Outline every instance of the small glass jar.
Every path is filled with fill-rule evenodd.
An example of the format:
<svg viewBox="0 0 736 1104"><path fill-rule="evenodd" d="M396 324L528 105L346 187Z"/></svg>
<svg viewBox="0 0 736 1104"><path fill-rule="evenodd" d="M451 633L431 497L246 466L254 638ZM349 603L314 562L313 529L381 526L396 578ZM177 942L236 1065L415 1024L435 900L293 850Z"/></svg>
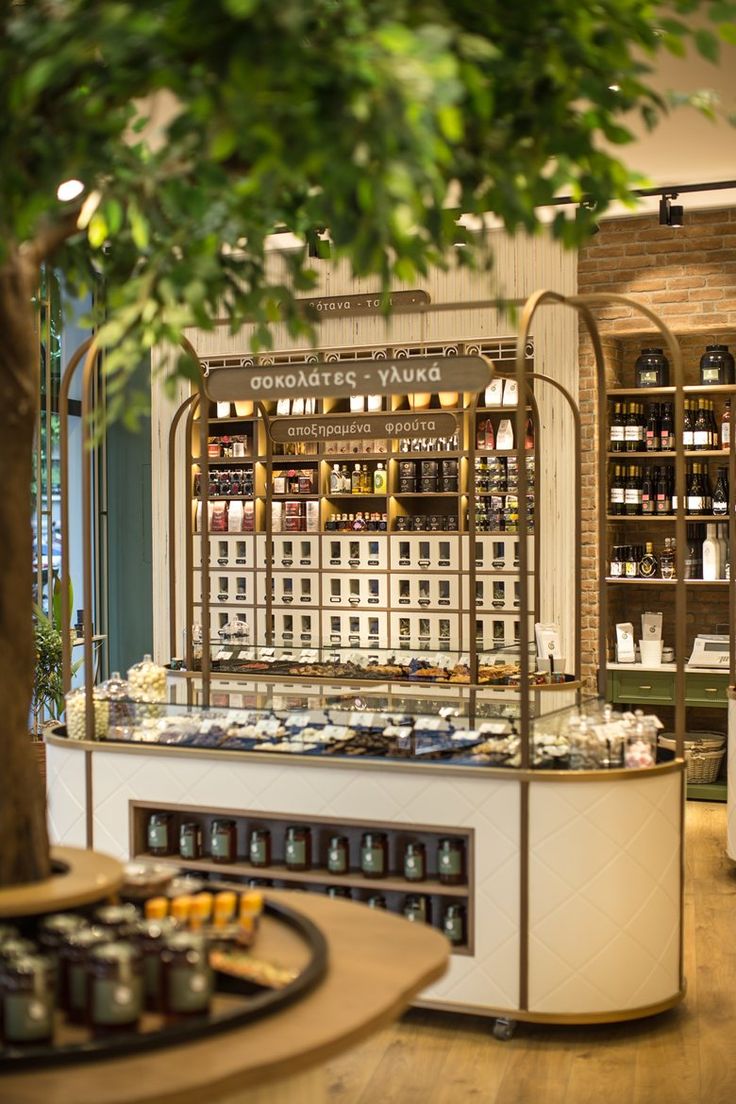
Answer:
<svg viewBox="0 0 736 1104"><path fill-rule="evenodd" d="M387 905L386 898L381 894L372 894L367 900L367 904L369 908L380 909L387 910Z"/></svg>
<svg viewBox="0 0 736 1104"><path fill-rule="evenodd" d="M327 888L326 892L329 897L336 898L345 898L352 899L352 894L350 888L342 886L331 886Z"/></svg>
<svg viewBox="0 0 736 1104"><path fill-rule="evenodd" d="M445 910L442 922L442 931L453 946L466 944L466 911L465 906L457 904L449 904Z"/></svg>
<svg viewBox="0 0 736 1104"><path fill-rule="evenodd" d="M382 878L386 876L388 871L388 839L386 833L382 832L363 833L361 839L360 864L362 873L367 877L374 878Z"/></svg>
<svg viewBox="0 0 736 1104"><path fill-rule="evenodd" d="M161 961L161 955L168 939L178 932L178 924L171 917L158 920L144 920L139 923L136 939L142 958L144 998L144 1006L149 1012L164 1012L164 1006Z"/></svg>
<svg viewBox="0 0 736 1104"><path fill-rule="evenodd" d="M143 1007L143 988L142 959L139 949L131 944L119 942L109 942L90 949L87 960L87 1022L96 1035L130 1031L136 1029Z"/></svg>
<svg viewBox="0 0 736 1104"><path fill-rule="evenodd" d="M444 838L439 840L438 846L437 863L439 881L446 885L456 885L463 884L466 876L465 869L465 845L462 840L451 838Z"/></svg>
<svg viewBox="0 0 736 1104"><path fill-rule="evenodd" d="M212 821L210 836L210 847L212 862L227 864L235 863L237 856L237 828L235 820L224 818L217 818Z"/></svg>
<svg viewBox="0 0 736 1104"><path fill-rule="evenodd" d="M348 873L350 864L349 845L349 841L347 837L338 835L330 838L329 842L327 868L330 873L340 875Z"/></svg>
<svg viewBox="0 0 736 1104"><path fill-rule="evenodd" d="M113 672L109 679L100 684L99 690L108 707L108 726L127 726L135 720L133 704L130 699L131 697L129 685L122 677L119 672Z"/></svg>
<svg viewBox="0 0 736 1104"><path fill-rule="evenodd" d="M75 740L86 740L86 693L84 689L80 688L68 692L65 696L65 724L68 738ZM94 739L101 740L107 736L109 714L109 704L103 696L100 687L94 687L92 692L94 713Z"/></svg>
<svg viewBox="0 0 736 1104"><path fill-rule="evenodd" d="M95 922L106 931L109 940L114 941L127 938L135 933L139 919L139 913L134 904L123 904L121 905L108 905L100 907L95 911Z"/></svg>
<svg viewBox="0 0 736 1104"><path fill-rule="evenodd" d="M140 662L130 667L127 673L128 690L131 697L144 702L163 703L166 699L166 671L164 667L154 662L151 656L146 654Z"/></svg>
<svg viewBox="0 0 736 1104"><path fill-rule="evenodd" d="M3 962L7 962L19 957L35 956L38 952L37 946L31 941L21 937L11 939L7 939L0 947L0 968Z"/></svg>
<svg viewBox="0 0 736 1104"><path fill-rule="evenodd" d="M426 878L426 847L424 843L418 842L409 842L406 846L404 854L404 876L407 881L424 881Z"/></svg>
<svg viewBox="0 0 736 1104"><path fill-rule="evenodd" d="M195 860L199 859L202 854L202 832L201 825L195 821L188 821L181 824L179 830L179 854L182 859Z"/></svg>
<svg viewBox="0 0 736 1104"><path fill-rule="evenodd" d="M171 855L175 850L175 836L174 817L172 813L164 812L155 812L149 816L147 827L147 847L150 854L157 857Z"/></svg>
<svg viewBox="0 0 736 1104"><path fill-rule="evenodd" d="M285 847L285 864L288 870L305 871L311 869L311 830L304 826L290 826L286 828Z"/></svg>
<svg viewBox="0 0 736 1104"><path fill-rule="evenodd" d="M427 897L418 895L409 895L405 898L402 910L404 916L411 922L431 923L429 899Z"/></svg>
<svg viewBox="0 0 736 1104"><path fill-rule="evenodd" d="M164 1012L171 1016L183 1016L201 1014L208 1010L212 997L214 985L212 969L209 964L206 942L202 936L187 932L181 932L170 935L161 951L161 973Z"/></svg>
<svg viewBox="0 0 736 1104"><path fill-rule="evenodd" d="M99 926L85 927L69 933L59 950L59 1006L64 1010L69 1021L73 1023L83 1023L86 1018L86 980L88 956L92 948L109 942L110 934Z"/></svg>
<svg viewBox="0 0 736 1104"><path fill-rule="evenodd" d="M55 956L71 934L87 926L87 922L81 915L60 913L47 916L39 922L37 935L38 941L45 954Z"/></svg>
<svg viewBox="0 0 736 1104"><path fill-rule="evenodd" d="M254 828L251 832L249 843L249 856L251 865L258 867L269 867L271 863L272 852L271 847L271 831L265 828Z"/></svg>
<svg viewBox="0 0 736 1104"><path fill-rule="evenodd" d="M50 1041L53 1033L54 992L53 973L50 961L45 957L37 955L22 955L5 961L0 972L0 1038L7 1044L28 1044Z"/></svg>

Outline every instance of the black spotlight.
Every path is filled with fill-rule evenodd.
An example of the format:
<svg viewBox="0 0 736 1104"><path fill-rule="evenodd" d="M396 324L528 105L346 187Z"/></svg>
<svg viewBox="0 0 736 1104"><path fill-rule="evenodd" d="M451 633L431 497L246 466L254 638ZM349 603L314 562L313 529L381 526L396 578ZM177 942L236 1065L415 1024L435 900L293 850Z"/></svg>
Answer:
<svg viewBox="0 0 736 1104"><path fill-rule="evenodd" d="M675 205L670 201L677 198L677 193L673 193L669 195L662 195L659 206L659 224L663 226L668 226L674 228L679 228L683 226L684 220L684 209L682 205Z"/></svg>

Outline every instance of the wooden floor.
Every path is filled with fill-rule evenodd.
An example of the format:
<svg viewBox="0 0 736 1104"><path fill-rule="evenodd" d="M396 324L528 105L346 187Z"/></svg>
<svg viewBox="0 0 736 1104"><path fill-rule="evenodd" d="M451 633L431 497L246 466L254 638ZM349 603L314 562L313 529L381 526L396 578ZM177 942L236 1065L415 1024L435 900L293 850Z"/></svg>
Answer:
<svg viewBox="0 0 736 1104"><path fill-rule="evenodd" d="M330 1104L612 1104L736 1104L736 871L725 857L726 806L691 801L687 807L686 953L687 999L677 1009L652 1019L624 1025L549 1028L520 1024L512 1042L497 1042L491 1035L492 1020L418 1010L327 1067Z"/></svg>

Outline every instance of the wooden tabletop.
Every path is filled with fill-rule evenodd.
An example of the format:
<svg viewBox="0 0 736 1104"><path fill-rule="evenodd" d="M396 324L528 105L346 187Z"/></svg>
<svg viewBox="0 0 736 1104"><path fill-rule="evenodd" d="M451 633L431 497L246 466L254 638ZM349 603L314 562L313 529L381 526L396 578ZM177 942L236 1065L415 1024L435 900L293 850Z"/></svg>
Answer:
<svg viewBox="0 0 736 1104"><path fill-rule="evenodd" d="M214 1104L219 1099L244 1088L287 1077L314 1066L347 1049L399 1017L417 995L446 971L450 945L437 930L358 903L299 892L270 891L268 897L296 908L320 926L329 944L329 967L326 979L298 1003L248 1026L198 1042L125 1058L0 1077L0 1100L15 1104L200 1104ZM260 940L256 952L265 955L280 950L282 959L292 961L301 953L287 930L282 937L271 928Z"/></svg>
<svg viewBox="0 0 736 1104"><path fill-rule="evenodd" d="M53 876L45 880L0 889L0 919L10 919L21 916L28 916L74 909L101 900L117 891L124 879L122 863L104 854L83 849L57 846L51 849L51 859L65 865L66 873L62 876Z"/></svg>

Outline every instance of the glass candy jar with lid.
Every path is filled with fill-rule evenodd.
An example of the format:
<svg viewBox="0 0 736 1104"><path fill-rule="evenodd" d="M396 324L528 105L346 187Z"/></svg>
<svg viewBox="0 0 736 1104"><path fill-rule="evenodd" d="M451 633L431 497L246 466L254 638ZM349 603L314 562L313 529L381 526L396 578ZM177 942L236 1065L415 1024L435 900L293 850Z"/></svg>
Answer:
<svg viewBox="0 0 736 1104"><path fill-rule="evenodd" d="M130 695L136 702L158 704L165 702L166 698L166 669L153 661L151 656L146 654L140 662L130 667L127 673L128 686Z"/></svg>
<svg viewBox="0 0 736 1104"><path fill-rule="evenodd" d="M728 345L722 344L708 344L705 351L700 360L700 366L701 384L706 385L721 385L734 383L734 357L729 351Z"/></svg>
<svg viewBox="0 0 736 1104"><path fill-rule="evenodd" d="M46 957L37 955L21 955L4 961L0 967L0 1038L7 1044L32 1044L50 1040L53 1032L54 986L52 963Z"/></svg>
<svg viewBox="0 0 736 1104"><path fill-rule="evenodd" d="M112 676L100 685L100 692L108 704L108 722L110 726L124 726L130 724L134 719L133 704L130 699L130 689L126 680L122 678L119 672L113 672Z"/></svg>
<svg viewBox="0 0 736 1104"><path fill-rule="evenodd" d="M79 688L69 691L65 696L65 722L67 735L70 739L79 740L86 740L86 693L84 689ZM94 717L94 739L104 739L107 733L109 717L109 704L102 691L101 687L97 686L92 690Z"/></svg>
<svg viewBox="0 0 736 1104"><path fill-rule="evenodd" d="M635 362L636 386L640 388L651 387L661 387L669 385L669 363L661 347L648 347L642 349L640 355Z"/></svg>

